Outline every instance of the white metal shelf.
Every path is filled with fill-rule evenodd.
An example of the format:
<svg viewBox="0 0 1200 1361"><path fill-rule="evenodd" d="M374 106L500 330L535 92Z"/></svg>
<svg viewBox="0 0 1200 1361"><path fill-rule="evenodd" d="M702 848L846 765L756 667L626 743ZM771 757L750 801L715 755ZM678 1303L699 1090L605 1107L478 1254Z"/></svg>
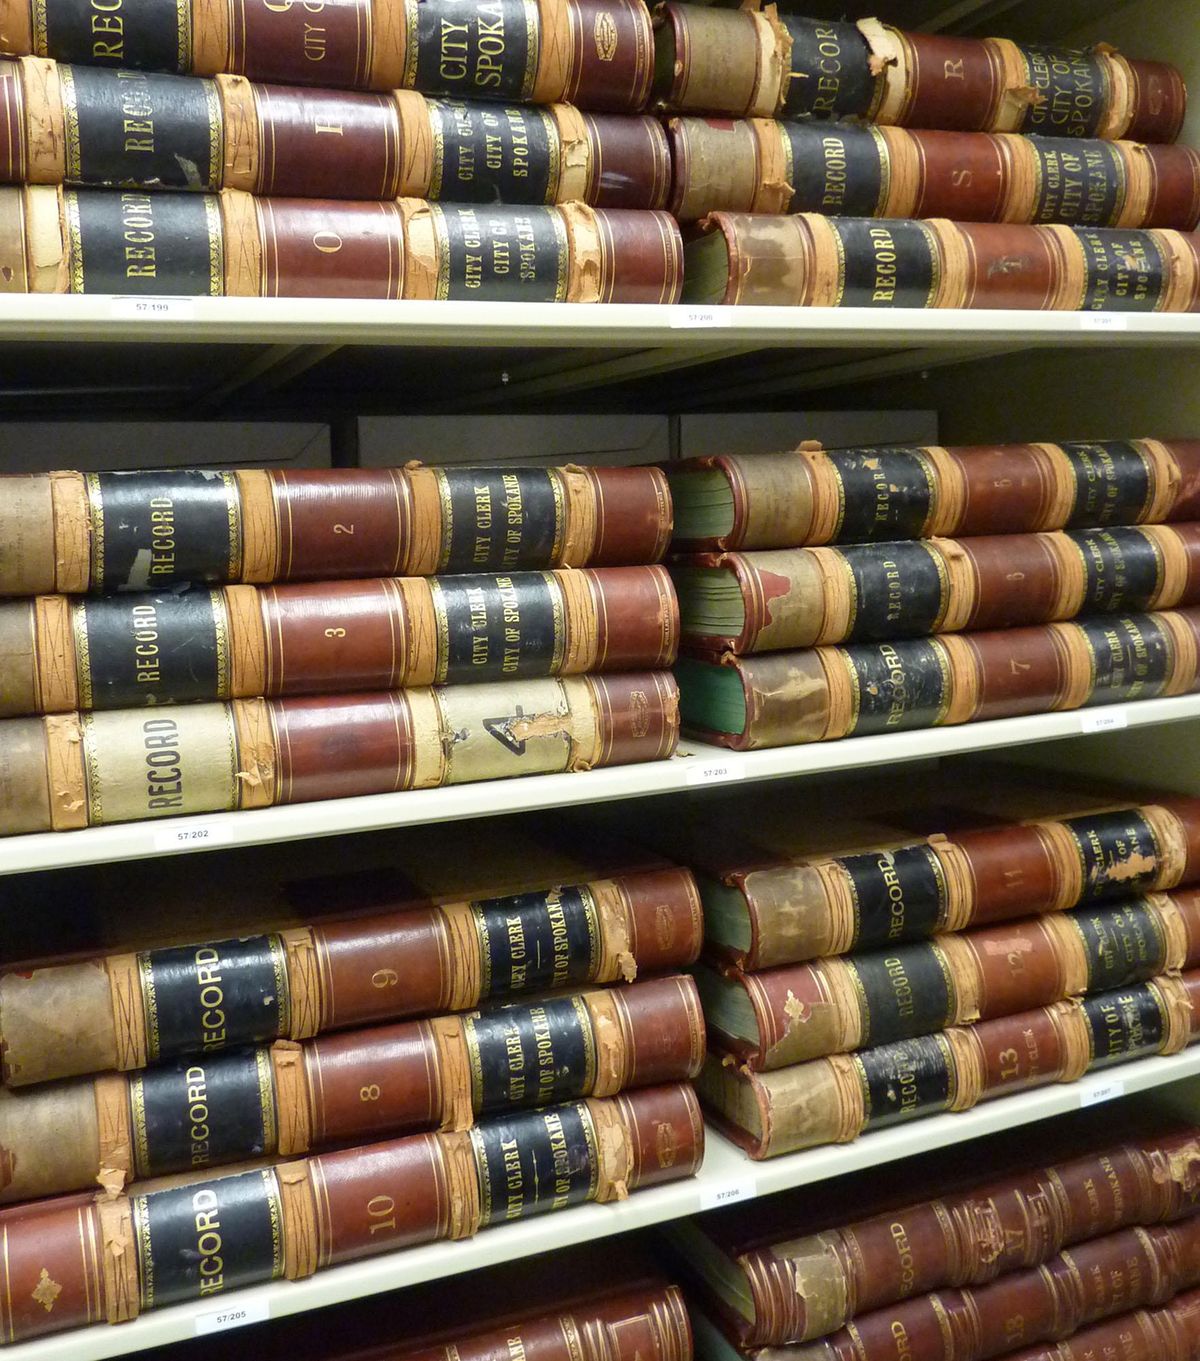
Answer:
<svg viewBox="0 0 1200 1361"><path fill-rule="evenodd" d="M278 1282L153 1312L120 1327L95 1327L5 1348L1 1354L12 1361L99 1361L195 1337L199 1321L224 1312L244 1310L250 1322L297 1313L687 1216L717 1205L813 1183L1070 1112L1107 1100L1151 1090L1200 1074L1200 1046L1170 1057L1152 1057L1121 1065L1070 1084L1058 1084L995 1101L960 1114L943 1114L870 1134L850 1144L829 1146L754 1164L727 1140L709 1129L705 1163L696 1178L641 1191L612 1206L591 1204L484 1231L468 1241L434 1243L335 1268L300 1282Z"/></svg>
<svg viewBox="0 0 1200 1361"><path fill-rule="evenodd" d="M1063 712L740 753L684 739L676 756L661 762L292 805L256 810L137 822L62 833L41 833L0 839L0 875L323 836L625 799L740 782L825 773L1024 745L1100 731L1200 718L1200 694Z"/></svg>

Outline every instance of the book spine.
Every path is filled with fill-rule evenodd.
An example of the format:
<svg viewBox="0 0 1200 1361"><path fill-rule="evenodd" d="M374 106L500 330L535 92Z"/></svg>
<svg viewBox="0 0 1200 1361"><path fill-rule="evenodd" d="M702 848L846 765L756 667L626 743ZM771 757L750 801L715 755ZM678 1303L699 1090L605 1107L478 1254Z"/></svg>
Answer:
<svg viewBox="0 0 1200 1361"><path fill-rule="evenodd" d="M451 1343L399 1352L396 1361L491 1361L509 1354L537 1357L537 1361L639 1361L649 1355L664 1361L692 1361L692 1336L683 1295L677 1286L662 1286L630 1291L554 1314L516 1321L507 1326L455 1337Z"/></svg>
<svg viewBox="0 0 1200 1361"><path fill-rule="evenodd" d="M662 567L647 567L499 575L479 574L258 588L243 586L180 593L132 594L77 601L61 596L0 604L0 631L14 643L0 667L0 716L132 707L189 701L305 694L666 667L675 660L678 633L677 610L670 579Z"/></svg>
<svg viewBox="0 0 1200 1361"><path fill-rule="evenodd" d="M1200 1290L1181 1293L1161 1308L1132 1311L1083 1329L1070 1337L1055 1343L1018 1349L1010 1354L1010 1361L1094 1361L1098 1358L1119 1357L1123 1361L1191 1361L1200 1348Z"/></svg>
<svg viewBox="0 0 1200 1361"><path fill-rule="evenodd" d="M135 591L182 584L398 576L650 563L662 559L670 533L671 501L665 476L656 468L413 468L379 470L65 473L5 477L2 525L13 547L0 576L0 595Z"/></svg>
<svg viewBox="0 0 1200 1361"><path fill-rule="evenodd" d="M1019 1347L1073 1333L1081 1326L1133 1307L1160 1304L1180 1289L1194 1285L1200 1272L1200 1217L1175 1225L1125 1230L1072 1248L1036 1270L1016 1272L980 1288L922 1295L892 1307L861 1315L843 1330L823 1340L814 1351L835 1361L878 1361L895 1356L898 1345L929 1361L984 1361Z"/></svg>
<svg viewBox="0 0 1200 1361"><path fill-rule="evenodd" d="M371 694L178 706L169 717L146 717L140 709L53 716L40 720L6 719L0 726L0 765L5 831L68 830L87 825L248 808L661 759L673 751L678 732L677 693L670 673L650 672L615 676L522 681Z"/></svg>
<svg viewBox="0 0 1200 1361"><path fill-rule="evenodd" d="M829 1143L850 1141L864 1132L940 1111L966 1110L984 1100L1057 1081L1074 1081L1086 1071L1147 1054L1178 1052L1190 1042L1194 1020L1189 989L1177 978L1162 976L1147 983L917 1038L816 1060L764 1074L731 1068L711 1056L699 1078L699 1090L756 1159ZM746 1104L757 1107L756 1131L747 1129Z"/></svg>
<svg viewBox="0 0 1200 1361"><path fill-rule="evenodd" d="M746 1345L777 1345L816 1338L836 1331L854 1317L934 1289L984 1283L1018 1269L1038 1266L1069 1244L1096 1238L1129 1226L1171 1219L1194 1210L1197 1189L1189 1184L1188 1168L1198 1151L1195 1133L1182 1133L1164 1140L1124 1145L1040 1170L1017 1174L978 1189L922 1203L808 1237L749 1252L737 1260L754 1298L755 1313L742 1338Z"/></svg>
<svg viewBox="0 0 1200 1361"><path fill-rule="evenodd" d="M210 1297L246 1285L282 1278L299 1279L330 1265L441 1238L464 1238L486 1227L590 1200L611 1201L656 1180L690 1177L703 1157L703 1128L691 1088L681 1084L647 1089L607 1101L591 1099L515 1115L460 1133L419 1135L206 1180L193 1178L134 1186L128 1195L55 1201L0 1214L0 1241L6 1246L10 1289L0 1301L0 1335L16 1341L102 1318L117 1324L154 1307ZM45 1309L62 1295L65 1309Z"/></svg>
<svg viewBox="0 0 1200 1361"><path fill-rule="evenodd" d="M150 1062L283 1038L303 1040L326 1030L367 1025L571 986L614 982L689 965L699 952L703 921L698 893L689 870L668 868L504 897L349 919L267 935L195 944L0 974L0 1026L3 1082L13 1088L92 1072L138 1069ZM68 1036L59 1022L68 997L77 1025Z"/></svg>
<svg viewBox="0 0 1200 1361"><path fill-rule="evenodd" d="M0 1202L45 1197L102 1183L110 1192L137 1180L262 1157L295 1156L319 1147L381 1139L421 1129L469 1130L480 1116L695 1077L704 1058L704 1020L692 980L676 976L612 990L555 997L490 1013L412 1022L308 1041L196 1055L125 1077L113 1075L16 1091L0 1089L0 1146L9 1175L0 1190Z"/></svg>
<svg viewBox="0 0 1200 1361"><path fill-rule="evenodd" d="M781 21L773 15L750 10L730 12L714 8L668 3L657 8L654 15L655 69L653 96L656 107L670 112L724 114L740 117L773 117L779 109L787 70L788 37Z"/></svg>
<svg viewBox="0 0 1200 1361"><path fill-rule="evenodd" d="M744 989L757 1023L757 1042L726 1042L753 1070L776 1069L797 1062L928 1034L945 1028L1029 1010L1084 993L1109 991L1200 964L1200 903L1194 895L1177 903L1165 895L1159 898L1129 899L1111 907L1098 906L1060 915L1035 918L895 948L732 977L733 984Z"/></svg>
<svg viewBox="0 0 1200 1361"><path fill-rule="evenodd" d="M729 747L748 749L907 730L1190 692L1197 684L1197 630L1200 620L1193 609L1152 614L1096 616L1075 622L872 644L824 647L744 658L728 656L723 661L736 671L744 692L746 720L741 733L716 732L706 727L703 711L689 710L689 669L705 665L695 661L680 667L685 721L690 729Z"/></svg>

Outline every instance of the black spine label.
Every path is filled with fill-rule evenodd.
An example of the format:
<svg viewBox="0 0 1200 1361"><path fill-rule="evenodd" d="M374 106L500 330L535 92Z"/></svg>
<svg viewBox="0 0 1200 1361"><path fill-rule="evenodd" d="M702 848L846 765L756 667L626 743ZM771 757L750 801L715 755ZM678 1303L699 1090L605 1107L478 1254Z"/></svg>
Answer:
<svg viewBox="0 0 1200 1361"><path fill-rule="evenodd" d="M899 951L857 956L848 962L853 974L864 1024L861 1045L866 1046L913 1038L943 1029L950 1022L954 991L945 963L933 945L918 944Z"/></svg>
<svg viewBox="0 0 1200 1361"><path fill-rule="evenodd" d="M881 211L887 183L888 159L886 143L875 128L848 124L827 127L792 121L780 125L790 151L792 196L789 212L816 212L834 216L873 216Z"/></svg>
<svg viewBox="0 0 1200 1361"><path fill-rule="evenodd" d="M463 203L545 204L553 201L559 178L559 147L557 129L550 115L541 108L459 103L455 101L431 101L428 109L435 144L429 199Z"/></svg>
<svg viewBox="0 0 1200 1361"><path fill-rule="evenodd" d="M150 1058L155 1059L222 1049L234 1045L274 1039L288 1031L290 1014L285 952L280 938L274 935L225 940L208 944L151 951L138 956Z"/></svg>
<svg viewBox="0 0 1200 1361"><path fill-rule="evenodd" d="M925 223L914 221L848 218L831 220L831 225L837 243L840 285L834 305L891 308L924 308L933 305L940 282L940 269L937 242Z"/></svg>
<svg viewBox="0 0 1200 1361"><path fill-rule="evenodd" d="M93 66L126 67L183 74L190 69L192 56L191 7L189 0L95 0L85 5L73 0L36 0L33 9L35 54L62 62L75 62Z"/></svg>
<svg viewBox="0 0 1200 1361"><path fill-rule="evenodd" d="M558 584L550 574L521 574L512 576L467 575L433 578L430 585L439 640L437 681L455 683L553 675L560 670L565 644L564 604Z"/></svg>
<svg viewBox="0 0 1200 1361"><path fill-rule="evenodd" d="M1088 990L1094 992L1117 989L1152 978L1166 968L1167 943L1159 917L1142 900L1134 899L1111 908L1069 914L1084 944L1088 967Z"/></svg>
<svg viewBox="0 0 1200 1361"><path fill-rule="evenodd" d="M1161 868L1160 849L1152 825L1135 809L1109 813L1099 813L1066 820L1063 824L1075 843L1082 871L1083 885L1082 900L1092 901L1103 897L1130 894L1152 886Z"/></svg>
<svg viewBox="0 0 1200 1361"><path fill-rule="evenodd" d="M477 1113L522 1106L541 1106L587 1094L595 1083L595 1046L589 1013L581 996L551 999L543 1003L505 1007L494 1012L474 1015L465 1020L465 1035L472 1072L473 1106Z"/></svg>
<svg viewBox="0 0 1200 1361"><path fill-rule="evenodd" d="M527 102L532 93L538 62L538 10L529 0L405 0L409 35L404 86L427 93Z"/></svg>
<svg viewBox="0 0 1200 1361"><path fill-rule="evenodd" d="M940 646L932 640L922 639L836 649L844 660L851 677L854 699L854 708L849 732L855 734L881 733L933 726L941 721L948 698L948 662Z"/></svg>
<svg viewBox="0 0 1200 1361"><path fill-rule="evenodd" d="M565 501L561 483L550 470L531 468L451 469L436 470L441 504L442 542L439 571L455 573L481 569L541 568L554 564L560 552L565 524Z"/></svg>
<svg viewBox="0 0 1200 1361"><path fill-rule="evenodd" d="M227 698L229 691L230 662L227 617L220 593L198 590L177 594L118 596L82 601L74 606L73 621L81 699L83 708L106 709Z"/></svg>
<svg viewBox="0 0 1200 1361"><path fill-rule="evenodd" d="M1107 1063L1158 1051L1166 1034L1166 1018L1157 993L1148 985L1142 984L1120 992L1102 994L1082 999L1082 1009L1091 1034L1093 1058L1092 1067L1100 1067Z"/></svg>
<svg viewBox="0 0 1200 1361"><path fill-rule="evenodd" d="M481 996L485 998L560 988L568 984L591 982L595 979L601 948L599 916L592 894L585 886L566 886L555 890L481 901L472 906L480 941L483 972Z"/></svg>
<svg viewBox="0 0 1200 1361"><path fill-rule="evenodd" d="M198 194L155 194L143 191L83 191L64 194L69 246L70 292L199 296L221 296L224 291L223 232L217 197Z"/></svg>
<svg viewBox="0 0 1200 1361"><path fill-rule="evenodd" d="M1093 137L1106 111L1109 100L1109 85L1102 59L1094 53L1072 50L1059 50L1037 46L1020 46L1029 86L1042 97L1027 108L1021 131L1059 137Z"/></svg>
<svg viewBox="0 0 1200 1361"><path fill-rule="evenodd" d="M596 1190L598 1162L595 1133L590 1113L581 1102L489 1121L471 1130L482 1208L482 1224L489 1225L521 1219L540 1212L563 1209L591 1198Z"/></svg>
<svg viewBox="0 0 1200 1361"><path fill-rule="evenodd" d="M836 120L867 116L871 110L877 82L870 69L870 51L863 35L854 24L823 22L784 12L779 17L792 39L790 64L791 78L787 84L783 115L789 117L822 120Z"/></svg>
<svg viewBox="0 0 1200 1361"><path fill-rule="evenodd" d="M441 241L438 295L440 299L542 302L565 301L568 255L564 221L556 209L531 207L523 211L498 207L479 209L466 206L432 205L431 210Z"/></svg>
<svg viewBox="0 0 1200 1361"><path fill-rule="evenodd" d="M1115 222L1124 203L1126 188L1124 163L1118 150L1111 143L1097 140L1077 145L1056 137L1045 139L1035 137L1028 139L1035 156L1036 191L1034 221L1040 223L1064 223L1070 225L1105 227Z"/></svg>
<svg viewBox="0 0 1200 1361"><path fill-rule="evenodd" d="M1152 312L1159 307L1170 281L1170 265L1153 236L1146 231L1122 231L1080 228L1075 232L1082 245L1085 260L1086 282L1082 310Z"/></svg>
<svg viewBox="0 0 1200 1361"><path fill-rule="evenodd" d="M1147 459L1132 443L1117 441L1064 443L1061 447L1073 471L1075 486L1074 503L1067 524L1069 528L1090 528L1107 525L1136 523L1145 515L1151 496L1151 470Z"/></svg>
<svg viewBox="0 0 1200 1361"><path fill-rule="evenodd" d="M267 1048L252 1048L152 1067L130 1077L130 1106L133 1121L137 1176L144 1177L173 1173L274 1154L276 1146L276 1117L270 1056Z"/></svg>
<svg viewBox="0 0 1200 1361"><path fill-rule="evenodd" d="M1165 629L1151 615L1120 616L1109 622L1102 616L1081 620L1078 625L1086 640L1093 659L1093 687L1087 705L1150 698L1158 695L1169 678L1173 667L1173 645Z"/></svg>
<svg viewBox="0 0 1200 1361"><path fill-rule="evenodd" d="M834 468L838 482L839 512L834 538L841 542L901 540L920 537L931 510L936 482L934 470L924 455L913 449L864 448L829 452L828 456Z"/></svg>
<svg viewBox="0 0 1200 1361"><path fill-rule="evenodd" d="M1160 548L1150 536L1140 529L1119 527L1111 530L1073 531L1069 536L1079 548L1086 572L1086 584L1083 610L1140 610L1153 608L1162 586L1164 565Z"/></svg>
<svg viewBox="0 0 1200 1361"><path fill-rule="evenodd" d="M929 846L918 845L892 850L842 857L837 861L851 881L855 922L853 943L856 948L871 948L929 936L943 924L947 901L947 892L943 868Z"/></svg>
<svg viewBox="0 0 1200 1361"><path fill-rule="evenodd" d="M866 1114L864 1128L874 1128L897 1123L912 1116L930 1113L947 1108L955 1089L952 1054L942 1035L930 1035L865 1050L853 1056L861 1080Z"/></svg>
<svg viewBox="0 0 1200 1361"><path fill-rule="evenodd" d="M283 1270L283 1231L281 1198L273 1169L264 1169L235 1176L221 1177L202 1184L149 1192L132 1198L132 1209L138 1256L142 1304L145 1309L197 1299L281 1277Z"/></svg>
<svg viewBox="0 0 1200 1361"><path fill-rule="evenodd" d="M922 540L859 545L842 550L841 557L852 588L851 630L849 637L856 640L881 639L929 634L936 631L946 605L947 580L944 564L938 552Z"/></svg>
<svg viewBox="0 0 1200 1361"><path fill-rule="evenodd" d="M242 550L240 499L236 481L230 472L182 471L89 474L87 484L91 521L92 587L98 591L140 591L185 582L218 582L236 580L240 574Z"/></svg>
<svg viewBox="0 0 1200 1361"><path fill-rule="evenodd" d="M222 115L214 81L125 70L114 71L65 66L59 69L64 108L66 177L68 183L113 187L169 188L213 192L221 188Z"/></svg>

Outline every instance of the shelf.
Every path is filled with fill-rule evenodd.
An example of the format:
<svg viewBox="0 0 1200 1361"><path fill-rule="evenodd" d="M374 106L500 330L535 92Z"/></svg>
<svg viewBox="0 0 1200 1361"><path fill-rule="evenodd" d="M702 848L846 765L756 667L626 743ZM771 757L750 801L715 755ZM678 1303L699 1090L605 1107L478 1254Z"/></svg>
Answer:
<svg viewBox="0 0 1200 1361"><path fill-rule="evenodd" d="M137 822L61 833L41 833L0 839L0 875L299 839L673 793L688 789L839 771L1011 747L1099 732L1200 718L1200 694L1062 712L742 753L738 753L683 738L678 755L662 762L275 807L266 809Z"/></svg>
<svg viewBox="0 0 1200 1361"><path fill-rule="evenodd" d="M194 1337L217 1314L244 1311L247 1324L313 1309L687 1216L719 1205L808 1184L976 1138L1200 1075L1200 1046L1177 1055L1144 1059L1109 1069L1071 1084L1059 1084L988 1103L961 1114L942 1114L871 1134L857 1141L753 1163L727 1140L709 1129L705 1162L697 1178L644 1190L617 1204L584 1206L485 1231L462 1243L434 1243L333 1269L299 1282L279 1282L234 1292L217 1302L211 1299L156 1311L120 1328L95 1327L5 1348L2 1355L12 1361L97 1361Z"/></svg>

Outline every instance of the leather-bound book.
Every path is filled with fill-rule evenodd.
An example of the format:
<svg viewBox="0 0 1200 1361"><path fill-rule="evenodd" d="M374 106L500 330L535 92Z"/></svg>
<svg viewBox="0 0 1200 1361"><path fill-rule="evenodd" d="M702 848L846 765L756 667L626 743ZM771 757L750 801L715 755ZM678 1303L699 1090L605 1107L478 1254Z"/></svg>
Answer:
<svg viewBox="0 0 1200 1361"><path fill-rule="evenodd" d="M1032 310L1149 312L1193 312L1200 306L1200 258L1195 234L1162 229L1051 226L872 217L833 217L809 213L786 216L715 212L703 220L701 233L687 246L684 300L697 303L861 307L884 309L974 308Z"/></svg>
<svg viewBox="0 0 1200 1361"><path fill-rule="evenodd" d="M1194 692L1199 683L1200 608L1149 614L1090 615L1079 621L869 644L853 644L741 657L726 654L716 663L683 657L676 668L686 729L710 741L741 750L894 732Z"/></svg>
<svg viewBox="0 0 1200 1361"><path fill-rule="evenodd" d="M771 1070L807 1060L929 1034L951 1026L1008 1015L1086 993L1109 991L1165 974L1200 967L1200 895L1193 890L1174 897L1163 894L1030 918L866 953L848 955L750 973L702 968L697 974L712 1039L753 1070Z"/></svg>
<svg viewBox="0 0 1200 1361"><path fill-rule="evenodd" d="M1028 133L1054 136L1172 142L1178 134L1186 109L1186 91L1180 71L1166 63L1127 59L1104 43L1085 51L978 38L906 32L867 18L853 25L770 11L757 22L735 22L732 17L702 5L667 3L656 16L656 66L654 94L661 106L674 111L761 117L784 115L821 121L848 119L919 128Z"/></svg>
<svg viewBox="0 0 1200 1361"><path fill-rule="evenodd" d="M0 1334L12 1342L100 1320L119 1324L157 1306L225 1295L238 1287L282 1278L297 1279L334 1265L441 1238L461 1239L482 1229L588 1201L613 1201L645 1186L692 1176L703 1158L704 1128L691 1087L674 1084L505 1116L464 1132L422 1134L208 1179L186 1178L135 1186L126 1194L71 1197L0 1210L0 1241L6 1248L8 1290L0 1295Z"/></svg>
<svg viewBox="0 0 1200 1361"><path fill-rule="evenodd" d="M1153 610L1200 604L1200 524L1185 524L987 536L960 540L939 538L690 557L673 569L682 618L682 641L687 651L747 654L849 641L879 640L1050 622L1103 611Z"/></svg>
<svg viewBox="0 0 1200 1361"><path fill-rule="evenodd" d="M646 106L655 60L649 12L639 0L506 0L498 8L489 0L434 0L391 6L380 0L353 0L317 11L260 5L246 10L228 0L150 0L133 14L95 15L82 0L51 0L44 5L27 0L5 0L0 12L0 53L125 70L243 76L255 81L383 91L404 87L433 94L541 104L562 100L599 111L634 112Z"/></svg>
<svg viewBox="0 0 1200 1361"><path fill-rule="evenodd" d="M250 700L0 721L0 827L9 835L194 813L236 810L662 759L672 754L679 730L676 683L667 671L550 680L533 680L281 700Z"/></svg>
<svg viewBox="0 0 1200 1361"><path fill-rule="evenodd" d="M353 915L241 938L177 944L75 962L11 969L0 975L0 1077L11 1088L89 1073L141 1069L149 1063L282 1038L298 1042L323 1033L413 1016L432 1015L564 988L624 981L689 965L701 950L702 920L696 885L689 870L665 867L502 896ZM314 893L326 900L346 886L314 882ZM68 1008L74 1024L68 1034L61 1020Z"/></svg>
<svg viewBox="0 0 1200 1361"><path fill-rule="evenodd" d="M697 458L684 461L668 472L675 511L673 547L682 551L759 550L834 543L878 542L939 536L963 537L1059 530L1094 530L1123 525L1200 519L1200 442L1143 439L956 447L891 446L825 450L809 440L790 452Z"/></svg>
<svg viewBox="0 0 1200 1361"><path fill-rule="evenodd" d="M654 563L663 556L671 530L671 500L666 479L657 469L590 467L425 467L411 464L390 469L74 472L0 477L0 594L127 592L194 582L215 583L395 576Z"/></svg>
<svg viewBox="0 0 1200 1361"><path fill-rule="evenodd" d="M478 574L254 587L121 594L94 599L50 596L0 602L0 717L195 701L383 689L670 667L676 656L679 617L670 577L661 566L533 573Z"/></svg>
<svg viewBox="0 0 1200 1361"><path fill-rule="evenodd" d="M694 222L715 211L777 214L811 212L840 216L899 218L946 218L956 221L1051 223L1093 227L1160 227L1192 231L1200 218L1200 153L1187 146L998 133L921 131L871 125L760 118L737 120L679 117L669 122L673 164L672 210L681 221Z"/></svg>
<svg viewBox="0 0 1200 1361"><path fill-rule="evenodd" d="M205 296L339 297L344 298L649 303L676 302L682 286L683 251L678 225L666 212L592 208L585 204L482 207L432 204L418 199L376 201L258 197L232 189L216 195L35 187L0 189L0 264L7 291ZM23 224L27 237L9 236Z"/></svg>
<svg viewBox="0 0 1200 1361"><path fill-rule="evenodd" d="M761 1206L732 1209L670 1226L668 1232L705 1304L711 1303L740 1347L781 1346L808 1341L835 1331L855 1318L927 1291L985 1283L1021 1269L1039 1266L1066 1247L1129 1227L1173 1220L1200 1210L1200 1132L1190 1129L1135 1135L1124 1142L1034 1166L1019 1164L980 1184L977 1163L954 1178L956 1184L927 1200L904 1203L893 1185L874 1200L870 1216L846 1222L846 1198L826 1196L813 1217L812 1188L784 1194L765 1223Z"/></svg>
<svg viewBox="0 0 1200 1361"><path fill-rule="evenodd" d="M967 1110L984 1100L1051 1083L1075 1081L1087 1071L1146 1055L1177 1053L1196 1040L1200 1026L1193 1011L1197 997L1178 976L1163 975L1149 982L925 1036L758 1073L711 1054L698 1081L699 1090L722 1127L756 1159L825 1144L851 1141L865 1131L897 1125L935 1112Z"/></svg>
<svg viewBox="0 0 1200 1361"><path fill-rule="evenodd" d="M1070 1337L1054 1343L1020 1348L1009 1354L1009 1361L1100 1361L1115 1357L1122 1361L1193 1361L1200 1353L1200 1289L1181 1293L1160 1308L1134 1311L1082 1329Z"/></svg>
<svg viewBox="0 0 1200 1361"><path fill-rule="evenodd" d="M682 975L616 988L548 997L540 1002L511 1004L495 1011L409 1022L307 1041L192 1055L128 1076L115 1074L20 1089L0 1088L0 1202L34 1199L100 1184L112 1192L129 1182L267 1156L288 1156L426 1129L462 1130L498 1113L696 1077L705 1053L705 1025L694 983Z"/></svg>
<svg viewBox="0 0 1200 1361"><path fill-rule="evenodd" d="M665 133L655 118L584 113L569 104L497 107L493 102L433 100L413 91L357 92L252 83L243 76L188 77L59 64L49 59L32 57L0 64L0 182L83 185L104 188L170 188L202 192L232 189L263 195L324 199L388 200L403 196L464 202L539 204L580 201L600 207L661 208L670 188L670 153Z"/></svg>

